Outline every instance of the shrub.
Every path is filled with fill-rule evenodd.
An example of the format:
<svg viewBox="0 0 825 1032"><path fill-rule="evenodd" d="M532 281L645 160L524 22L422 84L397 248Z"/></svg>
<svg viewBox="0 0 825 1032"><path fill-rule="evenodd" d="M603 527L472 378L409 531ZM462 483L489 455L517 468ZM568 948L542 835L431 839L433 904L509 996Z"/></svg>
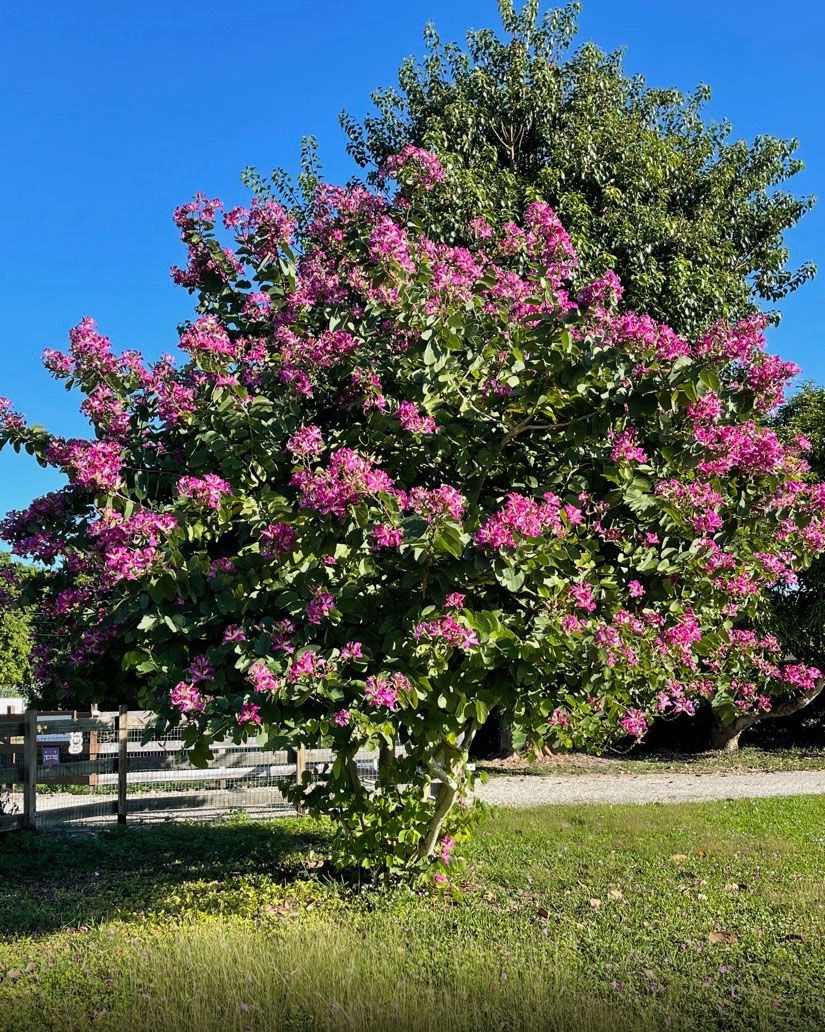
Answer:
<svg viewBox="0 0 825 1032"><path fill-rule="evenodd" d="M748 639L749 681L727 670L727 655L741 661L742 630L766 585L788 582L825 540L825 487L803 483L807 465L797 445L783 445L757 417L777 404L793 367L764 353L761 318L715 327L692 343L649 317L618 311L622 285L612 273L569 294L577 255L551 207L532 202L518 222L471 221L472 246L456 247L427 238L417 218L417 203L450 185L451 170L429 153L410 147L386 169L407 184L405 197L320 185L309 208L291 212L266 195L221 216L236 243L229 249L219 233L220 202L200 197L175 213L189 256L173 278L198 295L199 316L181 332L182 366L167 356L149 368L134 351L117 356L88 318L72 331L69 352L46 354L48 368L82 390L96 439L64 442L5 408L4 438L67 472L69 488L6 521L5 532L18 550L59 566L46 611L67 626L66 647L40 646L39 675L65 690L117 650L164 728L181 722L198 762L207 762L211 741L260 735L277 747L331 745L335 758L324 775L298 789L306 808L335 818L337 865L446 880L469 819L467 753L473 735L495 705L533 746L599 746L619 736L641 737L655 711L686 712L707 695L741 713L802 689L819 672L764 659L759 641ZM364 783L354 759L363 746L380 751L377 785Z"/></svg>

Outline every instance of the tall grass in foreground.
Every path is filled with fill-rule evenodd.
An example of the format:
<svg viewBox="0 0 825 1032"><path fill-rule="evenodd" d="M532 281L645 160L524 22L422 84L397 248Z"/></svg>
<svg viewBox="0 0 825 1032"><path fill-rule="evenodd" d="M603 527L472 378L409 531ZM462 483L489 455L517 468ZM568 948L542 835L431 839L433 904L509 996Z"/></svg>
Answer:
<svg viewBox="0 0 825 1032"><path fill-rule="evenodd" d="M541 952L531 959L527 950L504 956L496 952L496 943L452 942L453 957L423 957L418 947L391 935L380 945L324 920L266 933L239 919L212 919L163 937L110 970L119 991L100 998L90 1011L82 993L55 994L46 1000L29 999L9 1008L7 1029L27 1030L62 1029L69 1032L98 1028L119 1032L237 1032L283 1030L354 1032L383 1029L410 1032L501 1030L591 1032L713 1028L822 1028L799 1017L776 1024L776 1012L767 999L759 1007L748 1001L745 1013L733 1014L734 1000L718 1006L709 999L685 999L678 983L658 988L655 995L606 998L598 993L593 978L567 957Z"/></svg>

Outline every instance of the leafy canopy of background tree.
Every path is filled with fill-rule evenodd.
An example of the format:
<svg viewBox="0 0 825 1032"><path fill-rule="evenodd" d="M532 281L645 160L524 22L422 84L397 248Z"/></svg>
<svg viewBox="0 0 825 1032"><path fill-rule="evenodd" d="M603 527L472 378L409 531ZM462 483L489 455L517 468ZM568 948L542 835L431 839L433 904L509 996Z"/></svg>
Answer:
<svg viewBox="0 0 825 1032"><path fill-rule="evenodd" d="M442 44L433 25L425 27L427 55L422 64L410 57L400 67L397 88L379 89L372 96L377 110L361 123L342 114L351 154L362 167L377 166L411 142L450 157L454 172L452 193L433 195L426 215L428 232L448 241L463 242L472 216L516 217L533 198L550 202L570 232L579 255L583 282L613 268L623 282L626 306L666 322L680 333L694 334L719 317L737 318L752 312L756 303L781 299L815 274L810 262L790 270L783 235L811 207L812 198L797 198L781 187L804 166L795 156L797 141L758 136L752 144L732 140L729 122L706 122L702 111L711 93L705 85L688 95L674 88L650 88L642 77L623 73L621 52L606 54L590 42L573 53L579 3L539 15L539 0L530 0L518 14L511 0L498 0L507 39L488 29L468 33L466 50L456 43Z"/></svg>
<svg viewBox="0 0 825 1032"><path fill-rule="evenodd" d="M7 554L0 553L0 589L5 604L0 612L0 695L17 695L28 683L31 674L30 655L32 646L31 635L31 617L28 609L18 604L20 578L26 579L29 575L27 568L11 561Z"/></svg>

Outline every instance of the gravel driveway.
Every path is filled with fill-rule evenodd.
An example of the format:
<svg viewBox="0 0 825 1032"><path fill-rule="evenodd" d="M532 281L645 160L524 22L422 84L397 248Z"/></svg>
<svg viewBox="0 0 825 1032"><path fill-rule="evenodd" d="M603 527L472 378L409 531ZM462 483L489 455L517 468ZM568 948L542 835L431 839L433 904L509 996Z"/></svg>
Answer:
<svg viewBox="0 0 825 1032"><path fill-rule="evenodd" d="M564 777L529 775L496 775L477 787L477 797L488 803L501 806L522 807L558 804L605 803L609 804L686 802L793 795L825 794L825 772L786 771L781 772L724 775L706 774L581 775Z"/></svg>
<svg viewBox="0 0 825 1032"><path fill-rule="evenodd" d="M786 771L780 772L741 774L603 774L554 777L537 775L496 775L477 787L477 796L488 804L509 807L525 807L558 804L583 804L666 803L817 794L825 794L825 771ZM231 810L244 810L258 817L273 817L294 812L274 791L236 791L187 795L183 793L146 793L130 798L130 823L193 819L209 820L224 816ZM43 827L68 820L77 825L112 824L115 812L115 798L91 795L81 796L62 793L52 793L38 796L38 823Z"/></svg>

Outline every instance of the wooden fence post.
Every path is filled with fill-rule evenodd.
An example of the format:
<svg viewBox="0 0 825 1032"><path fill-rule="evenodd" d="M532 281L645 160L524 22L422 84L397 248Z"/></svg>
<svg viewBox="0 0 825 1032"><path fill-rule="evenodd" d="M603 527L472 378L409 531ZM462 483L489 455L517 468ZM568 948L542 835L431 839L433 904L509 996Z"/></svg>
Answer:
<svg viewBox="0 0 825 1032"><path fill-rule="evenodd" d="M296 769L295 776L295 782L299 787L303 781L303 776L306 769L308 751L305 747L301 746L297 749L295 756ZM299 801L296 807L296 812L299 816L303 816L303 806Z"/></svg>
<svg viewBox="0 0 825 1032"><path fill-rule="evenodd" d="M99 759L99 739L97 730L90 730L89 739L89 757L90 763ZM99 783L99 774L95 768L95 771L89 774L89 786L90 794L95 794ZM96 704L91 704L90 711L90 716L94 717L98 716L98 708Z"/></svg>
<svg viewBox="0 0 825 1032"><path fill-rule="evenodd" d="M117 824L125 824L127 819L128 798L127 793L128 753L128 706L120 705L117 725L118 729L118 785Z"/></svg>
<svg viewBox="0 0 825 1032"><path fill-rule="evenodd" d="M36 788L37 758L37 711L33 709L27 709L25 713L24 736L24 773L23 796L24 807L23 820L23 828L30 830L36 830Z"/></svg>

